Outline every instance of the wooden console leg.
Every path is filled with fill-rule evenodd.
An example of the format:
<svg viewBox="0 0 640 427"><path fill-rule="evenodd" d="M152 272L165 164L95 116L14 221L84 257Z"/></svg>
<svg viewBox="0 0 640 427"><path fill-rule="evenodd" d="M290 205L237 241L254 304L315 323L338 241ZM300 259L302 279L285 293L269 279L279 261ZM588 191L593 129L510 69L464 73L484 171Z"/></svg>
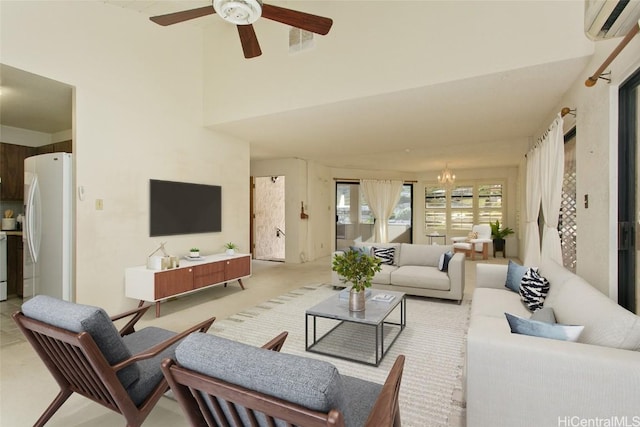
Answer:
<svg viewBox="0 0 640 427"><path fill-rule="evenodd" d="M157 301L155 305L156 316L157 317L155 318L160 317L160 301Z"/></svg>
<svg viewBox="0 0 640 427"><path fill-rule="evenodd" d="M238 282L242 290L245 290L245 288L242 282L242 279L238 279Z"/></svg>

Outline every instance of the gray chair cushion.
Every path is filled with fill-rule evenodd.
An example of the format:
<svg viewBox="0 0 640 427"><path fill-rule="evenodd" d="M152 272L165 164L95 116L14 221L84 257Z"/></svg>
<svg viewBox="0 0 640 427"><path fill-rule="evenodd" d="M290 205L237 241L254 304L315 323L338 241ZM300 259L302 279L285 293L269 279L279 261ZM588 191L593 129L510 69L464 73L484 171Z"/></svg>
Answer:
<svg viewBox="0 0 640 427"><path fill-rule="evenodd" d="M127 387L127 391L134 403L138 405L143 402L163 378L163 374L160 368L161 363L164 358L175 358L175 350L179 344L178 342L164 350L154 357L136 363L140 373L138 380ZM127 335L122 338L126 346L132 354L136 354L146 350L153 346L169 339L176 335L174 332L154 327L148 327L129 335Z"/></svg>
<svg viewBox="0 0 640 427"><path fill-rule="evenodd" d="M348 426L362 426L364 421L379 392L379 385L361 380L356 381L340 375L335 366L327 362L258 348L204 333L195 333L188 336L176 349L176 359L179 364L191 370L288 401L316 411L327 412L333 408L341 411Z"/></svg>
<svg viewBox="0 0 640 427"><path fill-rule="evenodd" d="M351 419L347 421L347 426L355 426L359 427L364 426L371 411L382 389L382 385L358 378L342 375L343 390L343 394L347 400L347 404L350 410Z"/></svg>
<svg viewBox="0 0 640 427"><path fill-rule="evenodd" d="M22 312L26 316L57 327L78 333L83 332L89 333L109 364L113 365L127 358L131 357L131 353L120 336L118 331L104 310L98 307L73 303L39 294L22 305ZM117 372L119 380L126 389L140 377L140 371L136 363Z"/></svg>

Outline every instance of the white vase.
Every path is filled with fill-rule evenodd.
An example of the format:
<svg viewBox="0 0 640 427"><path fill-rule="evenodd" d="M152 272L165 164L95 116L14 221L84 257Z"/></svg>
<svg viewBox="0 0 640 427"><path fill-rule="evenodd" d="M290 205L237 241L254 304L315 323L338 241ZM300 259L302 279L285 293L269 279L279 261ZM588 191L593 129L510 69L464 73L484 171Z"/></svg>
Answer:
<svg viewBox="0 0 640 427"><path fill-rule="evenodd" d="M235 250L233 249L227 249L226 252L227 255L233 255L235 254Z"/></svg>
<svg viewBox="0 0 640 427"><path fill-rule="evenodd" d="M365 309L365 290L356 291L352 287L349 294L349 310L357 312L364 311Z"/></svg>
<svg viewBox="0 0 640 427"><path fill-rule="evenodd" d="M195 258L199 258L200 256L200 252L198 251L190 251L190 257Z"/></svg>

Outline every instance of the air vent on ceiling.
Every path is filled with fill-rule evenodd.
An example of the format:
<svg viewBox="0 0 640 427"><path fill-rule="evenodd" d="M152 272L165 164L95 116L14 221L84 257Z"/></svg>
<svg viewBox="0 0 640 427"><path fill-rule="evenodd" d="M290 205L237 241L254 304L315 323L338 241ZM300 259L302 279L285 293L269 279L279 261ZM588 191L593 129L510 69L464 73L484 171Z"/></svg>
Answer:
<svg viewBox="0 0 640 427"><path fill-rule="evenodd" d="M617 37L621 37L627 34L634 25L638 25L638 21L640 18L640 0L585 0L585 32L588 37L593 40L600 40Z"/></svg>
<svg viewBox="0 0 640 427"><path fill-rule="evenodd" d="M289 53L296 53L301 51L310 49L315 46L314 33L304 30L298 28L292 27L289 32Z"/></svg>

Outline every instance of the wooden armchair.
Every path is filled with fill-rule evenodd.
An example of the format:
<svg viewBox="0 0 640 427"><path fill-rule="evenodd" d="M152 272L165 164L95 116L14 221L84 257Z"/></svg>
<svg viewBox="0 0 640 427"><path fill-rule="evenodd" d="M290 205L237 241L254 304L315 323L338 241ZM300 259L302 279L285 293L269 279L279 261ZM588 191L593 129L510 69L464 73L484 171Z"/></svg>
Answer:
<svg viewBox="0 0 640 427"><path fill-rule="evenodd" d="M383 385L339 374L332 364L316 359L268 351L208 334L192 334L179 345L176 351L176 360L167 359L162 362L162 370L190 425L198 427L227 426L273 426L278 425L316 427L342 427L346 426L387 427L401 425L398 398L405 356L398 356Z"/></svg>
<svg viewBox="0 0 640 427"><path fill-rule="evenodd" d="M47 296L37 296L23 304L21 312L14 313L12 317L58 383L61 390L34 425L43 426L73 393L77 393L123 415L128 427L140 426L163 394L169 389L160 368L160 362L167 357L172 357L179 341L195 331L206 332L216 318L211 318L179 334L155 327L148 327L136 332L135 324L151 306L144 306L110 318L101 308L71 303ZM133 317L119 332L112 321Z"/></svg>

